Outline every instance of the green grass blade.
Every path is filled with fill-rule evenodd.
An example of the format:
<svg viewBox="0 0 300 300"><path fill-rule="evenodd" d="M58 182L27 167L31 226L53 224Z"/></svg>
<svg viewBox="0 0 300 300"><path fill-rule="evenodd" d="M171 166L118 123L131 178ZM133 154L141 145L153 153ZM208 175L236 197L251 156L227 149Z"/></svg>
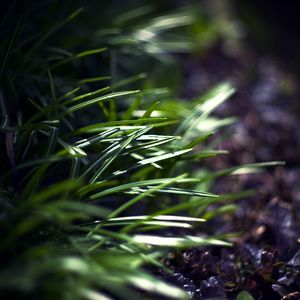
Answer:
<svg viewBox="0 0 300 300"><path fill-rule="evenodd" d="M112 188L104 190L104 191L94 194L89 197L92 200L98 199L100 198L108 195L122 192L127 191L133 188L147 186L156 184L158 185L169 182L173 179L171 178L161 178L159 179L154 179L142 181L134 182L116 186ZM173 183L193 183L198 182L198 179L194 178L186 178L187 174L182 174L182 177L175 179L177 180ZM101 187L101 183L99 184L95 184L87 188L88 189L84 188L80 190L79 189L79 194L90 192L95 189L97 189Z"/></svg>
<svg viewBox="0 0 300 300"><path fill-rule="evenodd" d="M65 113L63 114L70 113L80 110L97 103L103 101L119 97L133 95L139 93L139 90L135 90L137 91L129 91L117 92L109 94L86 101L82 103L78 104L66 109Z"/></svg>

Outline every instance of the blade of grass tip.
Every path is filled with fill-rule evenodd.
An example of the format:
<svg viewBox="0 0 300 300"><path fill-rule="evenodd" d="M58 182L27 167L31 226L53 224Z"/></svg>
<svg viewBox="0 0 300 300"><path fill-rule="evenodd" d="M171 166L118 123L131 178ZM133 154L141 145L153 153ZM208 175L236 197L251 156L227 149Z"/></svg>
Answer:
<svg viewBox="0 0 300 300"><path fill-rule="evenodd" d="M74 89L65 94L58 98L58 101L60 101L64 99L68 98L74 95L75 93L76 95L76 92L80 90L80 87L78 87Z"/></svg>
<svg viewBox="0 0 300 300"><path fill-rule="evenodd" d="M195 21L193 17L192 12L193 11L183 10L182 11L168 14L151 19L150 21L143 29L157 34L161 32L163 32L170 29L188 25Z"/></svg>
<svg viewBox="0 0 300 300"><path fill-rule="evenodd" d="M60 122L60 120L47 120L43 121L40 123L44 124L52 126L58 126Z"/></svg>
<svg viewBox="0 0 300 300"><path fill-rule="evenodd" d="M228 154L228 151L226 150L213 150L209 151L202 151L198 153L193 153L189 155L189 154L184 157L184 159L195 160L206 158L215 157L219 155L224 155Z"/></svg>
<svg viewBox="0 0 300 300"><path fill-rule="evenodd" d="M159 104L161 102L157 101L153 103L146 111L142 117L142 118L146 118L150 117L152 113Z"/></svg>
<svg viewBox="0 0 300 300"><path fill-rule="evenodd" d="M224 82L215 86L202 96L200 98L196 99L196 102L200 103L199 106L203 112L210 113L214 110L222 103L228 99L235 91L234 87L229 83L228 82Z"/></svg>
<svg viewBox="0 0 300 300"><path fill-rule="evenodd" d="M233 171L231 174L232 175L246 174L251 173L257 171L262 168L276 166L285 165L285 162L281 161L275 161L271 162L265 162L253 164L249 164L241 167Z"/></svg>
<svg viewBox="0 0 300 300"><path fill-rule="evenodd" d="M154 293L157 295L159 295L163 298L174 299L179 299L186 300L190 299L188 293L178 287L177 287L165 282L151 276L150 276L144 272L140 272L139 274L135 275L131 275L127 277L127 280L134 286L139 289L143 290L147 292ZM158 299L160 298L155 298Z"/></svg>
<svg viewBox="0 0 300 300"><path fill-rule="evenodd" d="M71 113L76 111L87 107L102 101L105 101L114 98L119 97L132 95L136 94L140 92L139 90L134 90L136 91L129 91L117 92L109 94L99 97L95 98L73 106L67 109L64 113L64 114Z"/></svg>
<svg viewBox="0 0 300 300"><path fill-rule="evenodd" d="M50 67L51 70L55 69L65 64L75 60L78 59L83 58L83 57L96 54L101 53L107 50L107 48L105 47L101 47L103 48L89 50L82 52L81 52L70 57L64 58L66 59L61 60L55 64Z"/></svg>
<svg viewBox="0 0 300 300"><path fill-rule="evenodd" d="M110 87L108 86L94 91L92 92L84 93L86 94L79 95L73 98L63 102L63 104L68 104L74 102L90 97L94 96L101 93L106 92L110 90Z"/></svg>
<svg viewBox="0 0 300 300"><path fill-rule="evenodd" d="M226 194L224 194L220 195L220 200L223 201L234 201L245 198L253 196L256 194L255 190L244 190L246 191L232 193Z"/></svg>
<svg viewBox="0 0 300 300"><path fill-rule="evenodd" d="M58 140L59 144L65 148L65 152L64 150L59 151L57 154L58 156L62 157L67 153L71 155L73 159L74 158L76 157L80 158L88 156L87 155L87 153L80 148L76 146L65 143L64 141L58 138Z"/></svg>
<svg viewBox="0 0 300 300"><path fill-rule="evenodd" d="M236 173L237 175L238 170L243 169L243 168L248 170L248 174L251 169L252 169L268 167L284 165L286 163L282 161L272 161L270 162L265 162L246 164L242 165L229 168L228 168L224 170L217 171L211 174L212 177L218 177L227 175Z"/></svg>
<svg viewBox="0 0 300 300"><path fill-rule="evenodd" d="M200 143L205 141L210 137L214 135L214 132L208 132L210 133L206 133L195 139L185 146L184 148L193 148Z"/></svg>
<svg viewBox="0 0 300 300"><path fill-rule="evenodd" d="M194 242L200 245L211 245L220 246L231 247L232 245L232 243L225 241L222 240L215 237L209 237L193 236L187 235L186 237L189 241Z"/></svg>
<svg viewBox="0 0 300 300"><path fill-rule="evenodd" d="M107 50L109 48L105 47L101 47L103 48L100 48L84 51L75 55L76 58L81 58L87 56L101 53Z"/></svg>
<svg viewBox="0 0 300 300"><path fill-rule="evenodd" d="M197 127L197 123L209 116L214 110L231 96L235 91L233 87L229 83L225 83L219 85L211 90L200 99L201 103L196 106L193 112L182 124L177 130L177 134L184 133L185 140L188 140L195 125Z"/></svg>
<svg viewBox="0 0 300 300"><path fill-rule="evenodd" d="M90 83L102 81L107 80L111 80L111 76L100 76L98 77L85 78L80 80L79 81L80 84Z"/></svg>
<svg viewBox="0 0 300 300"><path fill-rule="evenodd" d="M227 214L231 214L237 210L239 206L235 204L226 204L228 205L224 205L211 211L206 212L203 217L204 219L208 220L213 218L217 216L217 215L221 215L223 216Z"/></svg>
<svg viewBox="0 0 300 300"><path fill-rule="evenodd" d="M52 53L60 54L67 57L71 57L73 54L70 52L64 49L56 47L46 47L46 51L47 49L50 53L54 52Z"/></svg>

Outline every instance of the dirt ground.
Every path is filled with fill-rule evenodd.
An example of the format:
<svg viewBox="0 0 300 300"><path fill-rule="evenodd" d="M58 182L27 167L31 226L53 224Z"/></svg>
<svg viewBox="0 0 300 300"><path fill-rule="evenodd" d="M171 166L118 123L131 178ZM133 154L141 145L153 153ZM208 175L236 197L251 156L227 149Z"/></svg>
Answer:
<svg viewBox="0 0 300 300"><path fill-rule="evenodd" d="M250 292L255 299L300 299L300 279L299 275L300 259L300 133L300 98L297 84L299 80L285 70L273 59L259 56L248 49L233 57L226 56L217 46L202 57L183 57L186 81L182 96L189 97L201 94L208 88L221 81L228 80L236 87L237 93L216 112L221 117L237 116L238 120L232 127L234 133L220 145L220 149L226 149L230 153L207 162L212 170L247 163L266 161L285 161L285 166L270 168L259 174L232 176L218 181L213 192L222 193L252 189L257 190L256 195L238 201L239 207L233 215L226 215L210 222L208 227L218 234L233 232L244 232L234 240L234 246L230 248L193 249L180 253L172 254L166 261L176 272L174 277L168 279L187 290L193 299L235 299L237 294L244 289Z"/></svg>

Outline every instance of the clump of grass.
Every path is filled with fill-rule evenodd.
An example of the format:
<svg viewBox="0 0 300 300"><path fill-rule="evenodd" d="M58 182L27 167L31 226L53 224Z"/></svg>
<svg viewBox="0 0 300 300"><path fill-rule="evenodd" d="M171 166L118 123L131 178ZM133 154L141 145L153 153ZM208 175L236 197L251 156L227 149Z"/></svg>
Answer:
<svg viewBox="0 0 300 300"><path fill-rule="evenodd" d="M81 12L81 8L40 34L28 36L25 31L27 24L21 17L10 34L3 33L1 59L1 154L5 159L1 166L0 196L1 212L1 246L0 296L7 299L141 299L141 291L176 299L188 298L185 292L162 281L151 274L145 267L150 264L166 270L159 260L172 248L182 248L207 245L231 245L224 240L189 231L195 224L205 222L205 213L207 206L223 199L209 192L209 182L215 177L233 173L241 167L215 172L207 172L201 177L189 166L196 161L224 153L213 149L209 146L196 147L205 141L220 127L232 123L233 119L220 120L211 116L212 112L233 94L234 90L229 84L221 84L206 95L188 103L173 100L164 94L165 101L149 103L148 99L161 95L162 89L134 90L123 88L146 75L140 75L119 80L114 77L114 45L121 45L119 49L134 46L136 50L156 54L168 53L172 49L178 51L183 44L162 44L160 32L191 22L187 14L179 13L162 18L149 20L143 28L135 29L125 36L118 33L96 48L72 53L54 44L55 39L51 40L52 35ZM95 56L110 67L110 75L73 79L73 73L85 73L89 62L96 63ZM189 216L188 211L197 209L197 216ZM185 233L179 236L175 228L183 229ZM9 10L5 22L9 22L11 12ZM142 36L146 31L151 42ZM260 165L247 166L251 171ZM96 84L97 88L93 90L90 84ZM126 15L117 21L124 22ZM174 23L178 16L181 23Z"/></svg>

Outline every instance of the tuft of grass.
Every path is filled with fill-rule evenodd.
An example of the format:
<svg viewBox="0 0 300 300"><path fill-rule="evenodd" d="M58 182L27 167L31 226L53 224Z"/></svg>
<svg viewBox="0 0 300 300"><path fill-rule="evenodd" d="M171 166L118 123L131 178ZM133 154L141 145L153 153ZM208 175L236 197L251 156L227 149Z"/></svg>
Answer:
<svg viewBox="0 0 300 300"><path fill-rule="evenodd" d="M10 16L18 2L12 4L3 22L10 28L17 24L11 32L1 33L0 93L1 115L1 155L6 158L1 164L0 199L1 212L0 221L1 245L0 298L21 299L141 299L141 293L148 293L175 299L185 299L189 296L180 289L164 282L149 272L147 265L167 269L159 261L169 250L208 245L230 246L229 242L201 233L196 234L191 229L223 211L205 212L209 205L244 195L217 195L210 193L208 182L219 176L256 170L266 164L255 164L206 173L201 177L191 166L202 159L224 153L212 148L208 140L218 128L232 123L234 119L219 120L211 115L214 110L231 96L235 89L228 84L221 84L206 95L190 102L176 101L162 88L130 89L134 82L148 78L145 74L118 79L115 73L118 66L114 59L122 60L130 49L134 55L142 53L164 60L171 57L168 53L190 49L190 42L178 38L177 27L194 23L191 10L181 10L158 17L149 18L128 27L124 25L132 18L152 12L149 5L116 17L112 26L99 29L89 39L59 31L81 13L83 9L77 9L55 24L49 23L43 31L28 35L26 28L39 24L30 23L30 10L23 16ZM102 69L104 76L93 75L94 69ZM197 216L189 216L189 211L197 209ZM224 211L233 211L233 206L224 206ZM93 46L77 51L77 45L85 48L85 44ZM175 30L176 36L164 35ZM179 236L177 228L185 232ZM89 66L95 64L91 71Z"/></svg>

